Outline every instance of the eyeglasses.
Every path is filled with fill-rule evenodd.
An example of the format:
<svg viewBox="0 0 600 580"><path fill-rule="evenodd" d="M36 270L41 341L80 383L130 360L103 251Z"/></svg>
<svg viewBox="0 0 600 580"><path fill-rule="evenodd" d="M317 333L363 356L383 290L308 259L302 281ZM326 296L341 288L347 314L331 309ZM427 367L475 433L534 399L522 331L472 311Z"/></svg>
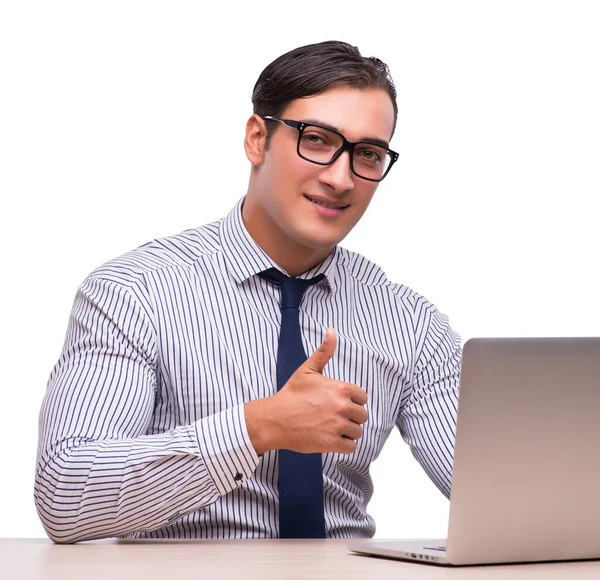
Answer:
<svg viewBox="0 0 600 580"><path fill-rule="evenodd" d="M350 142L340 133L328 127L317 124L297 121L270 116L262 116L265 120L279 122L298 130L297 154L303 159L312 163L325 166L334 163L344 151L349 151L350 169L359 178L378 183L384 179L398 158L399 154L382 145L367 140L355 142Z"/></svg>

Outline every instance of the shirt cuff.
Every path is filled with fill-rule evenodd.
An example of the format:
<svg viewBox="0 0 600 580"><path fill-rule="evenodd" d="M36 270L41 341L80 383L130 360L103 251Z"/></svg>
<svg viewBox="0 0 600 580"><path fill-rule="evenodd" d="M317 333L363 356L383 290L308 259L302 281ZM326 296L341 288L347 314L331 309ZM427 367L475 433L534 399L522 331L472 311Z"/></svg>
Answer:
<svg viewBox="0 0 600 580"><path fill-rule="evenodd" d="M253 474L259 462L258 456L251 442L247 431L244 410L244 404L207 417L195 423L197 440L199 449L208 471L220 495L223 496L239 486Z"/></svg>

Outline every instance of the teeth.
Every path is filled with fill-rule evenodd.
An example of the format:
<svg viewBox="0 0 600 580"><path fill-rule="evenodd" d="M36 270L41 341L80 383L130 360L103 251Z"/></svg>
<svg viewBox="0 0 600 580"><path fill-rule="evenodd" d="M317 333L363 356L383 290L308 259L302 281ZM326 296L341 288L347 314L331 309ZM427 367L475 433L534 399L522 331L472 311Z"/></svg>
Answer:
<svg viewBox="0 0 600 580"><path fill-rule="evenodd" d="M341 209L346 206L340 205L333 205L327 204L318 200L309 199L312 201L312 202L322 206L325 207L333 209Z"/></svg>

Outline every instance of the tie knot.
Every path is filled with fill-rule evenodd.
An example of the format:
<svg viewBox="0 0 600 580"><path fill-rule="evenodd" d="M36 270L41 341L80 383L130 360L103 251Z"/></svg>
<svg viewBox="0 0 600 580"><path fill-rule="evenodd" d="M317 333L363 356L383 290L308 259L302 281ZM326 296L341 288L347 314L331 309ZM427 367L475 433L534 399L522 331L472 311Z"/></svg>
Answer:
<svg viewBox="0 0 600 580"><path fill-rule="evenodd" d="M264 279L273 284L281 287L281 310L289 308L299 308L304 293L308 287L324 279L324 274L320 274L314 278L308 279L292 278L284 274L275 268L271 268L260 273L259 276Z"/></svg>

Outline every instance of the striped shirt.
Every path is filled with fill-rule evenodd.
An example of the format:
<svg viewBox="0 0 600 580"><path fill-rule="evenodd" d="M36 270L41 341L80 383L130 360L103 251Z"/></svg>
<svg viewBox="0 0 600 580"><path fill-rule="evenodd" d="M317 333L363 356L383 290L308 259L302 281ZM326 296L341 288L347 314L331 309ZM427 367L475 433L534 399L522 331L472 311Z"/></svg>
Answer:
<svg viewBox="0 0 600 580"><path fill-rule="evenodd" d="M269 538L278 536L277 450L258 457L246 432L244 402L276 394L276 357L281 318L279 288L260 278L258 272L277 266L252 239L241 220L242 198L224 219L167 238L155 240L94 270L79 287L70 318L63 351L51 374L40 413L40 431L34 495L39 516L50 538L60 543L107 537L150 538ZM308 278L324 273L324 279L306 290L299 313L304 350L309 356L320 346L328 326L337 329L337 349L324 370L324 376L360 385L366 392L369 418L354 454L323 453L326 537L349 538L373 537L376 525L366 509L373 492L369 469L395 425L432 481L448 497L451 481L461 353L460 339L432 303L404 285L389 281L381 269L360 255L337 246L324 262L299 277Z"/></svg>

